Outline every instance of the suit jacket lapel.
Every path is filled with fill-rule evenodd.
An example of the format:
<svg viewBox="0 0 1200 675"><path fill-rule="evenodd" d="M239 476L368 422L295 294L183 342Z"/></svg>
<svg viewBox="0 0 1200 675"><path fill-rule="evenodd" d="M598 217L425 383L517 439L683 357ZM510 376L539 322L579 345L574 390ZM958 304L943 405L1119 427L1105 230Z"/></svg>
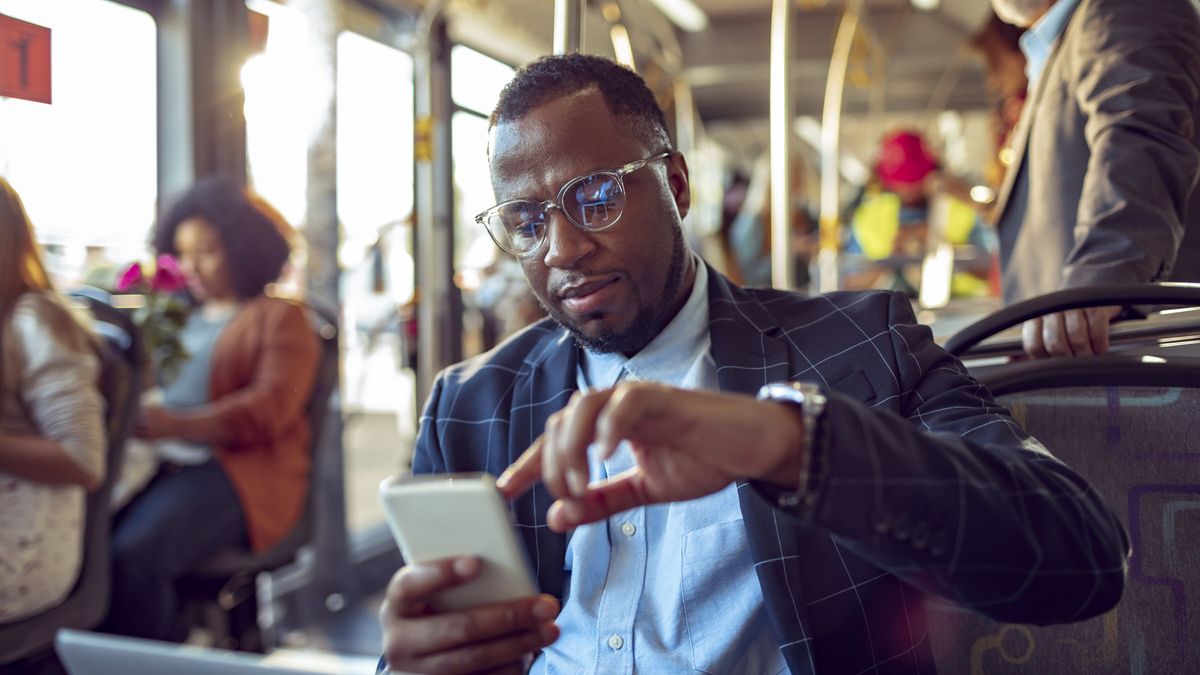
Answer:
<svg viewBox="0 0 1200 675"><path fill-rule="evenodd" d="M508 446L508 464L514 462L544 430L548 417L563 407L576 389L578 349L574 340L565 329L553 326L544 340L528 355L514 384ZM563 595L563 573L566 544L566 536L550 531L545 522L545 514L553 500L539 481L534 488L516 501L514 508L518 528L532 557L531 562L540 589L561 599Z"/></svg>
<svg viewBox="0 0 1200 675"><path fill-rule="evenodd" d="M811 632L796 561L813 549L808 536L792 523L782 523L770 505L748 484L740 483L738 492L741 510L764 599L764 603L776 637L784 647L784 655L794 673L808 672L810 666ZM720 390L754 395L763 384L790 379L790 374L799 370L791 362L791 352L777 322L751 294L732 284L710 267L709 271L710 331Z"/></svg>
<svg viewBox="0 0 1200 675"><path fill-rule="evenodd" d="M1034 90L1024 103L1020 117L1012 133L1012 140L1010 144L1013 159L1006 172L997 200L994 216L994 221L999 222L1006 208L1018 175L1024 163L1031 129L1036 115L1036 110L1047 86L1048 76L1059 54L1061 45L1066 37L1066 29L1054 46L1035 84Z"/></svg>

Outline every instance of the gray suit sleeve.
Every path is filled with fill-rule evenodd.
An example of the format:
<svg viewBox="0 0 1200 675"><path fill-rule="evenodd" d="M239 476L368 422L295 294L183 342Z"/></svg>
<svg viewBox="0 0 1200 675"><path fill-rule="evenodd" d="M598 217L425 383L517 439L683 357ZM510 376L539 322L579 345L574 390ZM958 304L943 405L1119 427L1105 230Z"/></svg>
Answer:
<svg viewBox="0 0 1200 675"><path fill-rule="evenodd" d="M1193 3L1186 1L1135 3L1124 0L1099 0L1079 6L1085 14L1072 24L1063 46L1077 65L1073 83L1076 99L1086 119L1084 131L1090 154L1074 231L1074 246L1065 260L1064 288L1108 283L1138 283L1165 279L1170 273L1183 237L1189 197L1200 179L1200 152L1195 145L1197 118L1200 112L1200 19Z"/></svg>

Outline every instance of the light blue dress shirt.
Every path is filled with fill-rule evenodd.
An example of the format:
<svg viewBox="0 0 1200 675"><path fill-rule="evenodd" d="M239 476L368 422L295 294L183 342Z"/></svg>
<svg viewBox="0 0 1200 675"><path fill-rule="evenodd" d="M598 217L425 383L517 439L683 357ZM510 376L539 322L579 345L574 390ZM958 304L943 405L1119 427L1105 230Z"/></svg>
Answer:
<svg viewBox="0 0 1200 675"><path fill-rule="evenodd" d="M1057 40L1061 35L1073 11L1080 0L1057 0L1050 9L1019 38L1019 45L1027 60L1026 75L1031 87L1041 74Z"/></svg>
<svg viewBox="0 0 1200 675"><path fill-rule="evenodd" d="M636 508L572 531L564 561L568 588L558 621L562 636L536 659L532 673L677 673L698 670L711 673L780 673L788 671L767 617L740 510L736 485L695 501ZM620 354L584 353L577 375L579 389L610 387L621 379L659 382L687 389L718 389L716 370L710 347L706 267L698 259L695 282L686 304L668 326L643 350L629 359ZM628 444L622 443L613 457L604 462L593 452L589 462L592 481L613 476L635 466Z"/></svg>

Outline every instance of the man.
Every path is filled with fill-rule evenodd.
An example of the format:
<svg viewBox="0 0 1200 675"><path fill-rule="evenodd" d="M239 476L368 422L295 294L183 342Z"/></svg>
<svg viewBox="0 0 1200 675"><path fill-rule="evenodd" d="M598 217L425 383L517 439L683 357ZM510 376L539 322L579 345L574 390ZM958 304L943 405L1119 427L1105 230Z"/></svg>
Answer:
<svg viewBox="0 0 1200 675"><path fill-rule="evenodd" d="M480 573L480 561L468 557L405 567L394 576L382 610L386 660L394 670L426 672L523 672L525 656L536 653L532 672L660 672L934 673L921 596L935 593L1005 620L1045 623L1082 619L1110 609L1122 591L1127 544L1117 519L1085 482L1038 445L916 324L907 300L887 292L833 294L809 299L779 290L738 288L692 255L683 240L681 220L690 202L687 162L670 147L663 116L641 78L605 59L572 55L544 58L522 69L503 92L491 122L490 165L498 205L478 216L501 247L517 256L531 287L551 315L485 355L450 368L438 377L424 413L413 464L415 473L491 471L508 497L543 596L462 612L434 613L429 598ZM764 383L768 400L754 400Z"/></svg>
<svg viewBox="0 0 1200 675"><path fill-rule="evenodd" d="M1012 143L1015 153L997 202L1005 301L1010 303L1063 288L1173 280L1200 281L1200 16L1193 0L992 0L997 14L1004 20L1029 29L1019 43L1027 58L1030 92ZM1067 311L1025 324L1024 348L1033 357L1103 353L1108 347L1109 324L1119 307Z"/></svg>

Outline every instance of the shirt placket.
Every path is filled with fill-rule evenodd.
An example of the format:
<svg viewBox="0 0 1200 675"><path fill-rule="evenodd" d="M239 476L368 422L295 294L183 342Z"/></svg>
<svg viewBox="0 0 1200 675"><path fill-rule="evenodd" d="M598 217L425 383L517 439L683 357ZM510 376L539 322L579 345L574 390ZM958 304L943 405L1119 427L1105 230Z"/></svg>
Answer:
<svg viewBox="0 0 1200 675"><path fill-rule="evenodd" d="M597 647L599 672L634 672L636 642L634 628L637 611L644 588L648 553L645 532L645 507L641 507L610 516L606 521L608 537L610 544L609 583L605 584L605 598L597 618L597 636L600 643ZM612 457L600 463L604 479L634 468L633 456L627 442L622 442ZM631 577L624 579L618 584L611 583L617 570ZM635 379L627 373L622 379Z"/></svg>

